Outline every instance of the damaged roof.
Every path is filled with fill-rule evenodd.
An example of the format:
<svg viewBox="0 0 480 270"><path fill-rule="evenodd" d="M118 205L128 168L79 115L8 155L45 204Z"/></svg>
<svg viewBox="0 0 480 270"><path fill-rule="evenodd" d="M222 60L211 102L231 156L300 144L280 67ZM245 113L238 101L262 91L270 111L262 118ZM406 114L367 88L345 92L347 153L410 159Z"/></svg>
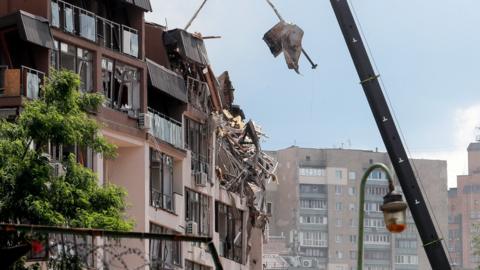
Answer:
<svg viewBox="0 0 480 270"><path fill-rule="evenodd" d="M151 5L150 0L121 0L121 1L129 3L138 7L146 11L152 12L152 8Z"/></svg>
<svg viewBox="0 0 480 270"><path fill-rule="evenodd" d="M164 42L168 49L169 48L175 50L183 57L200 64L207 65L209 64L208 56L203 39L199 38L188 32L182 29L174 29L164 33Z"/></svg>
<svg viewBox="0 0 480 270"><path fill-rule="evenodd" d="M43 47L50 49L54 49L53 37L51 33L49 24L48 20L42 17L36 16L27 12L21 10L11 14L0 18L0 29L7 27L16 26L18 29L20 38L24 40Z"/></svg>
<svg viewBox="0 0 480 270"><path fill-rule="evenodd" d="M186 85L183 77L168 69L154 62L149 59L146 59L147 64L149 81L153 87L185 103L188 102Z"/></svg>

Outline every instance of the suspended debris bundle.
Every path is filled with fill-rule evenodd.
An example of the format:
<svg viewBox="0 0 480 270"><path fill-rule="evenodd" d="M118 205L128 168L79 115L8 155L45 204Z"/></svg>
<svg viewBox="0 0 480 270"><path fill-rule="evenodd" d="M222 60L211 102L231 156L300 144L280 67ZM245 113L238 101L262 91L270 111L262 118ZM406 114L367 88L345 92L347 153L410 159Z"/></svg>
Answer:
<svg viewBox="0 0 480 270"><path fill-rule="evenodd" d="M227 191L236 193L247 198L247 204L250 210L253 225L263 229L267 221L265 195L266 184L270 181L275 181L276 179L274 174L277 166L277 162L261 150L260 143L260 137L264 136L260 128L251 121L245 123L240 116L234 117L225 109L222 114L215 114L213 118L215 123L217 136L216 149L216 172L217 178Z"/></svg>
<svg viewBox="0 0 480 270"><path fill-rule="evenodd" d="M301 28L294 24L289 23L282 21L280 21L264 35L263 39L266 43L274 57L276 57L283 52L285 59L289 69L293 69L299 74L299 66L298 64L300 56L302 52L302 41L304 32Z"/></svg>

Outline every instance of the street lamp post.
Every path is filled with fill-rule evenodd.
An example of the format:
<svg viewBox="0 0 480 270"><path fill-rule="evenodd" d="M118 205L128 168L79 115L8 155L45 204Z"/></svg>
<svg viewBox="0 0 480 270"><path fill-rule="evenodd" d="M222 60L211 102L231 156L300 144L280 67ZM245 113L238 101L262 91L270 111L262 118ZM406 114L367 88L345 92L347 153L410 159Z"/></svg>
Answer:
<svg viewBox="0 0 480 270"><path fill-rule="evenodd" d="M364 242L363 244L364 232L364 217L365 213L364 209L365 195L365 188L367 180L371 172L377 169L384 171L387 177L389 188L389 192L385 195L383 204L380 208L384 214L384 220L388 230L393 233L401 233L406 227L406 211L407 205L403 200L401 194L396 192L392 176L388 167L385 164L377 163L370 166L365 172L362 177L360 187L359 212L358 235L358 247L357 270L363 270L363 260L364 254L363 250Z"/></svg>

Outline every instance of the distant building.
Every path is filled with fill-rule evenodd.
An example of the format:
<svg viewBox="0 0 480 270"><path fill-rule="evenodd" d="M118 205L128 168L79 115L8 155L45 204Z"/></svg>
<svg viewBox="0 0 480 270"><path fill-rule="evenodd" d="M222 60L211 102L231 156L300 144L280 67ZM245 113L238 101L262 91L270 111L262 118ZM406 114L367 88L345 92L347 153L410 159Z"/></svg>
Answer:
<svg viewBox="0 0 480 270"><path fill-rule="evenodd" d="M266 269L305 269L354 270L357 262L358 207L360 180L364 172L371 164L380 162L392 167L387 153L358 150L336 149L318 149L291 147L269 153L279 161L278 183L271 183L267 188L267 209L270 209L271 216L268 230L270 242L264 246L264 263L273 262L281 262L273 255L278 255L290 264L288 268L275 268L275 264L266 265ZM420 270L431 269L427 259L410 213L408 213L408 227L404 233L393 235L386 230L383 220L383 214L380 210L384 195L389 191L385 173L373 170L366 186L364 254L365 270ZM412 160L414 164L433 209L441 231L447 233L447 214L444 210L447 206L447 175L446 162L438 160ZM287 245L288 251L279 252L278 245ZM282 244L276 244L280 239L284 239Z"/></svg>
<svg viewBox="0 0 480 270"><path fill-rule="evenodd" d="M453 188L449 190L449 222L448 247L452 263L460 269L476 269L480 264L480 257L474 254L472 241L474 237L480 235L480 147L480 143L476 142L469 145L467 149L468 153L468 175L461 175L457 176L457 188Z"/></svg>

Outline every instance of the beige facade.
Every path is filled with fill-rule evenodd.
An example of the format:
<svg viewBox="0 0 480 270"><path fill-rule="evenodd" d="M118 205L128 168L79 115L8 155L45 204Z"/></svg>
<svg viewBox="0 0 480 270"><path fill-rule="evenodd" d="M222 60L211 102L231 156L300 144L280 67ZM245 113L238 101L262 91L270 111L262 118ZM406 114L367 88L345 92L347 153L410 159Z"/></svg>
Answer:
<svg viewBox="0 0 480 270"><path fill-rule="evenodd" d="M279 184L273 183L267 187L267 199L271 204L272 214L269 225L269 236L278 239L283 237L288 249L281 254L269 245L265 245L264 254L272 256L276 254L289 261L290 269L305 269L350 270L356 268L358 221L358 199L360 180L365 170L373 163L384 163L391 167L387 153L360 150L338 149L316 149L296 147L289 148L271 152L279 162L278 174ZM408 216L409 224L406 232L396 235L391 234L384 228L383 215L379 208L388 189L386 176L380 172L374 171L369 177L366 188L365 221L365 235L364 239L365 253L365 269L373 270L408 269L430 269L425 253L410 214ZM447 214L444 210L447 206L447 179L446 162L437 160L412 160L423 187L424 193L433 207L429 208L434 215L443 233L447 232ZM306 234L313 242L304 238Z"/></svg>
<svg viewBox="0 0 480 270"><path fill-rule="evenodd" d="M450 256L452 259L452 264L459 269L477 269L480 264L480 257L475 254L476 250L475 245L473 240L479 235L480 215L480 142L470 143L467 149L468 153L468 175L461 175L457 176L457 187L449 190L449 218L448 245Z"/></svg>

